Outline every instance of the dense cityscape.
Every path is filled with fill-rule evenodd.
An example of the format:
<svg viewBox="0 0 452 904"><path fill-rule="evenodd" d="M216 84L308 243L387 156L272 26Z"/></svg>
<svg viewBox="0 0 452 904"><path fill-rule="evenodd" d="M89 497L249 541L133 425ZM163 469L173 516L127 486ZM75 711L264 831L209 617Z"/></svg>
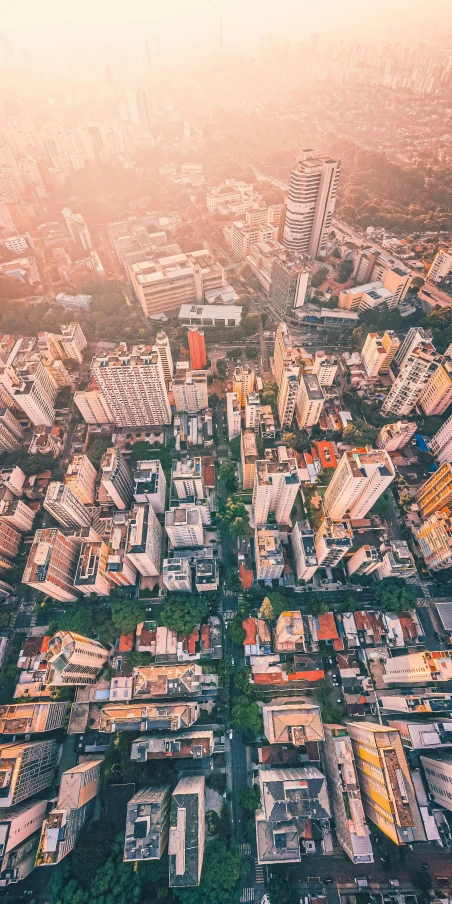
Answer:
<svg viewBox="0 0 452 904"><path fill-rule="evenodd" d="M452 895L452 58L448 35L406 41L322 35L264 36L243 50L232 42L220 17L207 49L196 45L174 57L144 32L134 58L93 60L87 45L83 80L19 49L5 33L0 39L0 900L16 904L332 904L450 904Z"/></svg>

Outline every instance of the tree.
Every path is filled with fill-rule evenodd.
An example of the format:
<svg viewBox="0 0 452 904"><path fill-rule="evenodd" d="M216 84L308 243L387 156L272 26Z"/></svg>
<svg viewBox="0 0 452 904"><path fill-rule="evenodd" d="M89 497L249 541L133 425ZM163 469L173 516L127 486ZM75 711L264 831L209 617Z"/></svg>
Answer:
<svg viewBox="0 0 452 904"><path fill-rule="evenodd" d="M274 612L272 604L270 600L267 595L264 599L260 608L260 618L270 620L274 618Z"/></svg>
<svg viewBox="0 0 452 904"><path fill-rule="evenodd" d="M231 456L234 461L239 461L241 456L241 435L233 438L229 443L229 447L231 452Z"/></svg>
<svg viewBox="0 0 452 904"><path fill-rule="evenodd" d="M348 281L352 273L354 268L354 264L352 260L346 259L341 264L339 270L338 278L338 282L343 284Z"/></svg>
<svg viewBox="0 0 452 904"><path fill-rule="evenodd" d="M328 269L325 267L320 267L318 271L314 274L311 280L311 285L315 288L319 288L328 276Z"/></svg>
<svg viewBox="0 0 452 904"><path fill-rule="evenodd" d="M423 287L425 283L424 279L419 276L417 276L412 279L411 284L411 288L415 289L419 289Z"/></svg>
<svg viewBox="0 0 452 904"><path fill-rule="evenodd" d="M402 578L384 578L375 588L374 595L380 606L383 611L391 611L398 613L406 609L412 608L415 604L416 598L416 590Z"/></svg>
<svg viewBox="0 0 452 904"><path fill-rule="evenodd" d="M197 625L201 623L207 615L208 611L208 605L203 594L195 596L191 594L187 594L169 593L160 614L160 623L179 635L183 636L187 636L191 634Z"/></svg>
<svg viewBox="0 0 452 904"><path fill-rule="evenodd" d="M225 489L229 492L234 492L237 488L236 470L233 461L226 461L221 464L220 469L220 475L224 483Z"/></svg>
<svg viewBox="0 0 452 904"><path fill-rule="evenodd" d="M224 509L218 513L217 519L219 523L231 533L234 537L250 535L251 531L249 524L249 516L243 501L235 501L229 497L224 508Z"/></svg>
<svg viewBox="0 0 452 904"><path fill-rule="evenodd" d="M289 448L295 448L295 444L297 440L297 436L295 433L291 432L287 432L282 435L282 440L284 444L285 445Z"/></svg>
<svg viewBox="0 0 452 904"><path fill-rule="evenodd" d="M216 363L216 367L218 375L222 380L226 379L228 371L228 364L226 359L218 359Z"/></svg>
<svg viewBox="0 0 452 904"><path fill-rule="evenodd" d="M108 858L110 853L110 849L116 834L114 828L111 824L99 821L94 821L80 835L74 849L72 859L72 870L75 877L82 884L89 885Z"/></svg>
<svg viewBox="0 0 452 904"><path fill-rule="evenodd" d="M248 787L244 788L240 793L239 800L241 806L247 815L254 815L255 811L260 807L261 800L260 799L260 790L258 785L254 784L252 788Z"/></svg>
<svg viewBox="0 0 452 904"><path fill-rule="evenodd" d="M235 616L230 625L230 636L233 643L239 646L243 645L246 636L246 632L242 625L242 616Z"/></svg>
<svg viewBox="0 0 452 904"><path fill-rule="evenodd" d="M182 904L239 904L241 889L241 880L243 869L243 857L241 853L233 849L229 849L222 840L213 840L206 846L203 863L201 881L199 886L188 888L178 888L174 890Z"/></svg>
<svg viewBox="0 0 452 904"><path fill-rule="evenodd" d="M131 600L123 596L117 595L113 592L110 596L110 604L112 621L119 634L128 634L134 631L139 623L145 619L146 611L144 604L139 600L133 599Z"/></svg>
<svg viewBox="0 0 452 904"><path fill-rule="evenodd" d="M101 460L104 454L111 445L111 437L102 435L98 436L93 435L90 439L86 453L88 458L96 469L99 469Z"/></svg>
<svg viewBox="0 0 452 904"><path fill-rule="evenodd" d="M232 723L235 728L241 730L246 734L255 736L261 733L263 725L261 712L257 703L250 700L249 696L241 695L236 698L232 708Z"/></svg>
<svg viewBox="0 0 452 904"><path fill-rule="evenodd" d="M364 420L357 419L347 426L344 431L343 436L344 442L355 445L359 447L367 445L373 445L379 432L377 428L367 424Z"/></svg>
<svg viewBox="0 0 452 904"><path fill-rule="evenodd" d="M310 614L315 616L320 615L326 614L329 610L329 606L322 598L318 593L314 594L306 594L305 601L309 610Z"/></svg>

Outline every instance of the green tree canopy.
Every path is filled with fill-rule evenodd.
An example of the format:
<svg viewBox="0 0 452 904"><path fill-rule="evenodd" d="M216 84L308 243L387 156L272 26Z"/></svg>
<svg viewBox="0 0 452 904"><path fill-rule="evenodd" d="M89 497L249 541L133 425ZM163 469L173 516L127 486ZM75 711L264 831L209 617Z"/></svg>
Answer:
<svg viewBox="0 0 452 904"><path fill-rule="evenodd" d="M119 634L126 634L130 633L136 629L138 623L142 622L146 615L146 610L142 600L131 599L112 593L110 596L110 604L112 621L114 626Z"/></svg>
<svg viewBox="0 0 452 904"><path fill-rule="evenodd" d="M242 618L239 614L239 616L235 616L233 620L231 621L229 631L231 639L233 643L239 646L243 645L246 636L246 632L242 625Z"/></svg>
<svg viewBox="0 0 452 904"><path fill-rule="evenodd" d="M72 870L75 878L84 885L90 885L99 870L110 856L110 850L116 834L114 828L111 824L99 821L94 821L80 834L73 852L72 861Z"/></svg>
<svg viewBox="0 0 452 904"><path fill-rule="evenodd" d="M239 798L240 805L247 815L254 814L256 810L260 807L260 790L258 785L254 784L252 788L248 787L248 786L241 791Z"/></svg>
<svg viewBox="0 0 452 904"><path fill-rule="evenodd" d="M384 578L375 588L374 595L380 606L383 611L392 611L396 613L414 607L416 600L416 592L412 584L408 584L403 578Z"/></svg>
<svg viewBox="0 0 452 904"><path fill-rule="evenodd" d="M234 492L237 488L236 471L234 463L231 461L226 461L221 464L220 469L220 475L224 483L225 487L228 492Z"/></svg>
<svg viewBox="0 0 452 904"><path fill-rule="evenodd" d="M214 840L207 845L205 851L200 886L191 888L178 888L174 890L182 904L238 904L240 897L243 866L243 858L240 852L228 848L224 842L219 840Z"/></svg>
<svg viewBox="0 0 452 904"><path fill-rule="evenodd" d="M344 441L348 444L353 444L359 447L367 445L373 445L379 432L377 428L366 423L365 421L359 419L354 421L345 428L343 435Z"/></svg>
<svg viewBox="0 0 452 904"><path fill-rule="evenodd" d="M229 443L229 447L231 452L231 456L234 461L239 461L241 456L241 435L233 438Z"/></svg>
<svg viewBox="0 0 452 904"><path fill-rule="evenodd" d="M162 624L179 635L184 636L190 635L196 626L202 622L207 615L208 611L208 603L203 594L197 595L187 594L169 593L163 606L160 615L160 620Z"/></svg>
<svg viewBox="0 0 452 904"><path fill-rule="evenodd" d="M232 708L232 723L235 728L240 730L247 734L255 736L261 733L263 726L262 717L260 709L256 702L251 702L248 696L241 695L236 698Z"/></svg>
<svg viewBox="0 0 452 904"><path fill-rule="evenodd" d="M232 536L237 537L251 534L251 530L249 526L249 516L244 504L241 500L236 501L229 497L223 510L218 513L218 520L221 525L228 529Z"/></svg>

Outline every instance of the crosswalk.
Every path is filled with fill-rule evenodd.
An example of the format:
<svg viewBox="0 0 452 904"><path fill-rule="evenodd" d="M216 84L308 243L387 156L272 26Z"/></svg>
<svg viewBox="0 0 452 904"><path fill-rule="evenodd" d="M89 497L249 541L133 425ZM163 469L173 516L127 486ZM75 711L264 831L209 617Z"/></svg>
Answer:
<svg viewBox="0 0 452 904"><path fill-rule="evenodd" d="M244 888L241 893L240 900L241 904L247 904L247 902L254 902L255 898L255 892L254 888Z"/></svg>
<svg viewBox="0 0 452 904"><path fill-rule="evenodd" d="M243 843L239 845L240 850L246 855L250 855L251 853L251 844L247 843Z"/></svg>
<svg viewBox="0 0 452 904"><path fill-rule="evenodd" d="M258 863L257 859L255 862L255 868L256 884L264 884L265 880L264 879L264 870L262 865Z"/></svg>

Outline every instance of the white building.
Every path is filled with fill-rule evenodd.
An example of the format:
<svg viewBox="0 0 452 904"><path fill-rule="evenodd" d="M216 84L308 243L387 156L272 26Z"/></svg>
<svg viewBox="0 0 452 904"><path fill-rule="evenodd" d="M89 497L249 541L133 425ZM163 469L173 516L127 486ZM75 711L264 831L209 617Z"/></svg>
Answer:
<svg viewBox="0 0 452 904"><path fill-rule="evenodd" d="M156 337L155 346L161 362L166 384L168 385L173 377L174 371L174 367L169 340L167 334L163 331L159 331Z"/></svg>
<svg viewBox="0 0 452 904"><path fill-rule="evenodd" d="M293 553L296 564L297 580L311 581L318 567L317 556L314 539L314 533L310 527L309 522L303 522L297 521L294 526L290 536Z"/></svg>
<svg viewBox="0 0 452 904"><path fill-rule="evenodd" d="M171 423L171 414L163 367L157 349L143 346L135 346L129 354L126 345L122 343L114 353L93 359L92 372L113 416L113 422L120 427L160 426Z"/></svg>
<svg viewBox="0 0 452 904"><path fill-rule="evenodd" d="M376 441L376 448L383 449L388 452L392 452L404 447L411 439L417 428L416 423L405 421L399 421L392 424L384 425L380 431ZM452 429L451 431L451 439L452 437Z"/></svg>
<svg viewBox="0 0 452 904"><path fill-rule="evenodd" d="M158 576L160 572L162 545L162 528L151 505L143 503L134 505L128 524L128 529L126 553L128 559L142 576Z"/></svg>
<svg viewBox="0 0 452 904"><path fill-rule="evenodd" d="M255 434L258 434L259 430L261 410L260 396L258 392L251 392L246 396L245 411L245 428L253 430Z"/></svg>
<svg viewBox="0 0 452 904"><path fill-rule="evenodd" d="M402 370L411 354L416 347L422 343L431 343L431 334L420 327L413 327L408 330L407 335L401 344L394 358L394 372L397 373Z"/></svg>
<svg viewBox="0 0 452 904"><path fill-rule="evenodd" d="M121 452L113 446L105 452L101 461L101 482L108 495L118 509L123 510L127 509L133 492L133 483L131 474L127 463Z"/></svg>
<svg viewBox="0 0 452 904"><path fill-rule="evenodd" d="M20 407L35 426L52 426L55 418L54 404L58 391L58 387L48 368L41 361L36 365L31 366L25 365L19 369L12 366L3 366L0 370L0 383L15 406Z"/></svg>
<svg viewBox="0 0 452 904"><path fill-rule="evenodd" d="M425 651L410 653L405 655L392 657L385 659L383 670L383 679L386 684L405 685L443 682L452 679L452 655L450 651Z"/></svg>
<svg viewBox="0 0 452 904"><path fill-rule="evenodd" d="M164 559L163 564L163 584L168 591L175 592L192 592L192 573L190 563L188 558L174 558L172 559Z"/></svg>
<svg viewBox="0 0 452 904"><path fill-rule="evenodd" d="M452 462L452 416L450 416L443 424L437 433L432 438L430 446L432 453L440 464L446 461L448 462Z"/></svg>
<svg viewBox="0 0 452 904"><path fill-rule="evenodd" d="M223 304L182 304L180 308L178 319L182 322L190 325L223 326L235 327L240 325L242 313L242 306Z"/></svg>
<svg viewBox="0 0 452 904"><path fill-rule="evenodd" d="M303 151L303 157L298 159L297 163L291 174L290 183L282 242L283 246L293 252L303 253L314 259L324 253L329 232L331 228L341 171L341 162L327 157L313 158L310 151Z"/></svg>
<svg viewBox="0 0 452 904"><path fill-rule="evenodd" d="M240 401L237 392L226 392L227 414L228 436L229 442L241 433L241 412Z"/></svg>
<svg viewBox="0 0 452 904"><path fill-rule="evenodd" d="M75 321L68 324L62 324L61 329L61 335L58 340L63 350L64 357L81 364L83 361L83 352L87 345L87 340L79 323Z"/></svg>
<svg viewBox="0 0 452 904"><path fill-rule="evenodd" d="M296 405L300 388L299 367L285 367L282 372L281 382L279 387L277 399L278 412L281 426L281 428L290 428L294 417Z"/></svg>
<svg viewBox="0 0 452 904"><path fill-rule="evenodd" d="M172 548L186 548L203 546L204 540L204 531L201 510L197 507L189 504L185 507L181 507L165 512L165 526Z"/></svg>
<svg viewBox="0 0 452 904"><path fill-rule="evenodd" d="M314 374L302 374L300 378L299 392L296 405L296 413L298 425L300 429L312 427L319 421L325 401L324 395L319 383L318 377Z"/></svg>
<svg viewBox="0 0 452 904"><path fill-rule="evenodd" d="M350 576L354 574L369 574L376 570L381 562L381 557L377 548L366 544L360 547L351 557L347 562L347 569Z"/></svg>
<svg viewBox="0 0 452 904"><path fill-rule="evenodd" d="M49 643L45 659L47 663L44 679L45 683L54 686L66 685L70 686L94 684L97 677L108 657L108 652L100 643L73 632L60 631L55 634Z"/></svg>
<svg viewBox="0 0 452 904"><path fill-rule="evenodd" d="M10 499L4 498L0 503L0 523L4 523L20 532L27 532L32 529L35 513L26 503L19 499Z"/></svg>
<svg viewBox="0 0 452 904"><path fill-rule="evenodd" d="M1 840L0 869L0 883L3 888L11 883L16 883L27 877L34 868L39 835L43 821L45 817L48 804L47 798L33 798L8 809L4 808L0 809L0 836Z"/></svg>
<svg viewBox="0 0 452 904"><path fill-rule="evenodd" d="M171 389L174 399L175 408L177 412L195 413L208 408L208 390L207 375L206 371L178 371L173 378L171 385Z"/></svg>
<svg viewBox="0 0 452 904"><path fill-rule="evenodd" d="M134 485L133 494L135 501L139 503L149 503L156 514L161 514L165 511L166 491L166 478L160 460L146 460L137 462L133 476Z"/></svg>
<svg viewBox="0 0 452 904"><path fill-rule="evenodd" d="M174 492L178 499L185 500L192 502L196 499L203 499L205 496L205 491L202 466L202 458L199 456L190 457L186 455L178 459L173 459L172 464L172 472L171 476L172 484L172 496Z"/></svg>
<svg viewBox="0 0 452 904"><path fill-rule="evenodd" d="M20 424L17 419L8 408L1 407L0 410L0 452L8 452L17 450L20 446L24 436L24 432Z"/></svg>
<svg viewBox="0 0 452 904"><path fill-rule="evenodd" d="M450 248L449 251L442 249L437 252L437 253L427 275L427 279L429 282L438 283L447 277L452 269L452 252Z"/></svg>
<svg viewBox="0 0 452 904"><path fill-rule="evenodd" d="M332 355L329 355L322 351L316 351L313 366L313 372L318 378L319 384L321 388L326 387L330 387L333 383L337 373L338 367L338 361L336 357Z"/></svg>
<svg viewBox="0 0 452 904"><path fill-rule="evenodd" d="M264 524L257 524L255 531L255 550L256 576L257 580L270 581L281 578L284 568L284 557L278 528L276 525Z"/></svg>
<svg viewBox="0 0 452 904"><path fill-rule="evenodd" d="M75 214L68 208L64 208L62 211L62 215L67 227L70 236L73 242L84 250L89 252L92 248L92 243L90 234L87 226L81 214Z"/></svg>
<svg viewBox="0 0 452 904"><path fill-rule="evenodd" d="M442 806L449 811L452 810L452 793L451 789L452 781L452 755L446 751L434 756L421 755L420 759L424 769L425 776L430 792L437 804Z"/></svg>
<svg viewBox="0 0 452 904"><path fill-rule="evenodd" d="M345 519L338 521L334 521L329 518L325 518L322 522L315 536L315 546L317 557L318 565L324 567L335 567L347 553L351 550L353 543L353 532L349 521Z"/></svg>
<svg viewBox="0 0 452 904"><path fill-rule="evenodd" d="M108 596L110 593L110 582L108 578L107 568L108 558L108 546L101 540L90 540L83 543L81 547L76 576L75 581L75 588L85 596L90 597L92 593L101 596Z"/></svg>
<svg viewBox="0 0 452 904"><path fill-rule="evenodd" d="M274 450L266 450L271 454L264 460L257 461L256 466L253 493L253 508L255 525L267 523L269 513L274 512L277 523L290 524L290 516L301 482L298 472L296 459L288 456L285 446L281 446Z"/></svg>
<svg viewBox="0 0 452 904"><path fill-rule="evenodd" d="M395 476L395 470L388 453L384 450L373 450L367 446L365 451L353 450L344 453L324 496L324 508L327 515L334 521L339 521L347 512L352 520L364 518L380 496L391 483Z"/></svg>
<svg viewBox="0 0 452 904"><path fill-rule="evenodd" d="M60 482L54 481L49 484L44 502L44 508L62 525L69 528L76 527L86 527L90 525L92 518L89 511L70 487Z"/></svg>
<svg viewBox="0 0 452 904"><path fill-rule="evenodd" d="M77 597L74 588L74 583L78 561L79 547L57 529L44 529L36 531L22 579L24 583L63 602L75 601Z"/></svg>
<svg viewBox="0 0 452 904"><path fill-rule="evenodd" d="M98 389L92 389L90 390L76 392L74 396L74 401L86 423L91 424L105 424L114 422L114 418L112 413L109 408L103 393Z"/></svg>
<svg viewBox="0 0 452 904"><path fill-rule="evenodd" d="M381 563L378 567L378 576L380 580L390 577L400 577L406 579L416 575L416 568L414 560L406 541L393 541L390 548L382 553L382 558Z"/></svg>

